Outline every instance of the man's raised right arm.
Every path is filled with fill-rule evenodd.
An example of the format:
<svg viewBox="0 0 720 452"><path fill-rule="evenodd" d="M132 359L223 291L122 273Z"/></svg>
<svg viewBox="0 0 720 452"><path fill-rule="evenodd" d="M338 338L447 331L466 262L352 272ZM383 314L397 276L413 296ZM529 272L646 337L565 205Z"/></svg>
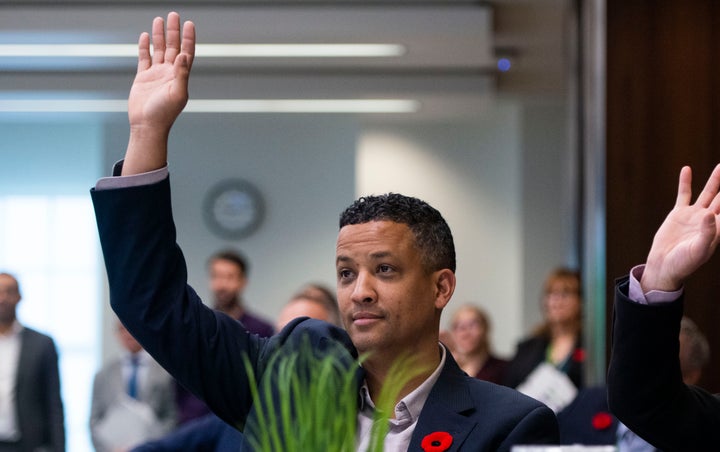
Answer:
<svg viewBox="0 0 720 452"><path fill-rule="evenodd" d="M150 35L145 32L140 35L138 47L138 62L137 71L128 100L128 114L130 126L130 135L121 175L126 176L150 172L165 167L167 163L167 144L171 127L187 103L188 97L188 80L194 57L195 47L195 27L191 21L184 22L181 33L180 15L172 11L167 18L167 30L163 18L157 16L152 22L152 52L150 48Z"/></svg>
<svg viewBox="0 0 720 452"><path fill-rule="evenodd" d="M684 167L680 173L676 203L656 233L645 265L634 268L629 278L617 281L613 321L613 348L608 374L608 400L611 411L636 434L663 450L706 450L706 446L720 441L720 401L700 389L686 386L681 379L678 336L683 308L682 294L684 282L715 253L720 237L720 164L713 171L696 201L692 203L691 183L692 175L689 167Z"/></svg>

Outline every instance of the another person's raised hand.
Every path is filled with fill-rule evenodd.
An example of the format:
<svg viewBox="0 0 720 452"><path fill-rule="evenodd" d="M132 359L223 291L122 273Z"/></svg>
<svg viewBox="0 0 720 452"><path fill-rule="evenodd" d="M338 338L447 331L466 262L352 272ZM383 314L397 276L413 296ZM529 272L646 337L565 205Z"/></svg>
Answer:
<svg viewBox="0 0 720 452"><path fill-rule="evenodd" d="M130 140L123 170L124 175L154 170L165 165L167 157L167 139L172 125L187 103L189 74L193 62L195 49L195 28L192 22L185 22L181 30L179 13L171 12L167 18L167 28L164 20L160 17L155 18L152 25L152 53L150 47L151 36L147 32L140 34L137 73L130 92L128 103L128 114L130 125Z"/></svg>
<svg viewBox="0 0 720 452"><path fill-rule="evenodd" d="M676 204L656 233L640 283L643 291L657 290L670 291L678 290L689 276L710 258L717 246L720 235L720 194L720 165L716 166L694 204L691 204L691 187L692 175L690 167L683 167L680 173Z"/></svg>

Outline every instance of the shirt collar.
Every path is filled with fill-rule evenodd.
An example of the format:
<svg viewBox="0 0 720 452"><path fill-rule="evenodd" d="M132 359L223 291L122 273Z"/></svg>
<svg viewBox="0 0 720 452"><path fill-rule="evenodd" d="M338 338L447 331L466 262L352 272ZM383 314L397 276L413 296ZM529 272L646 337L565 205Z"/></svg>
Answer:
<svg viewBox="0 0 720 452"><path fill-rule="evenodd" d="M428 378L415 389L398 402L395 407L395 421L399 424L411 424L417 420L428 397L432 388L438 379L445 363L447 350L443 344L439 343L441 354L441 359L439 365ZM374 403L370 397L367 382L364 380L360 390L360 412L369 417L372 418L375 407Z"/></svg>
<svg viewBox="0 0 720 452"><path fill-rule="evenodd" d="M13 323L11 328L8 334L4 335L0 335L0 337L10 338L19 336L24 327L16 320Z"/></svg>
<svg viewBox="0 0 720 452"><path fill-rule="evenodd" d="M140 365L144 365L148 363L153 358L148 354L146 350L143 349L136 353L137 363ZM123 352L124 359L128 364L131 363L133 356L128 350Z"/></svg>

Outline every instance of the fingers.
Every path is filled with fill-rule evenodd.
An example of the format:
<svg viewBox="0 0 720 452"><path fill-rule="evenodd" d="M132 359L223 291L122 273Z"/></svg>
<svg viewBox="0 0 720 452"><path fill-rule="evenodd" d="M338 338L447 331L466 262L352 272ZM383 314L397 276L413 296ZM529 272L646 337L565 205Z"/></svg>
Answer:
<svg viewBox="0 0 720 452"><path fill-rule="evenodd" d="M697 199L695 203L696 206L709 209L716 215L720 214L720 163L713 170L704 187ZM686 166L681 169L678 187L678 193L676 201L676 206L686 206L690 205L691 199L691 194L692 172L690 167Z"/></svg>
<svg viewBox="0 0 720 452"><path fill-rule="evenodd" d="M711 189L714 193L712 200L709 205L709 209L717 215L720 214L720 194L717 193L720 188L720 163L714 169L706 186L710 184L710 181L713 181L713 186Z"/></svg>
<svg viewBox="0 0 720 452"><path fill-rule="evenodd" d="M157 17L153 20L152 29L152 42L153 46L152 59L152 64L162 64L165 59L165 50L166 46L165 39L164 20L160 17Z"/></svg>
<svg viewBox="0 0 720 452"><path fill-rule="evenodd" d="M181 54L186 54L185 63L190 69L195 55L195 30L193 22L187 21L183 24L182 37L180 30L180 15L175 12L169 12L167 19L167 31L165 27L165 20L161 17L156 17L153 21L151 34L153 48L151 57L149 45L150 41L148 33L142 33L139 40L139 47L138 70L144 70L156 64L175 63L177 56Z"/></svg>
<svg viewBox="0 0 720 452"><path fill-rule="evenodd" d="M718 245L718 242L720 242L720 222L717 217L712 216L712 220L708 220L709 223L712 224L714 223L715 234L713 239L710 245L710 249L714 250Z"/></svg>
<svg viewBox="0 0 720 452"><path fill-rule="evenodd" d="M180 51L180 17L178 13L174 12L169 12L167 20L167 29L165 37L165 47L164 61L172 63L174 62L176 57Z"/></svg>
<svg viewBox="0 0 720 452"><path fill-rule="evenodd" d="M709 207L713 204L717 204L719 201L717 201L718 191L720 188L720 164L714 168L714 169L707 181L695 204L701 207Z"/></svg>
<svg viewBox="0 0 720 452"><path fill-rule="evenodd" d="M676 200L676 207L683 206L689 206L691 199L691 186L692 174L690 166L684 166L681 170L679 178L678 188L678 192Z"/></svg>
<svg viewBox="0 0 720 452"><path fill-rule="evenodd" d="M186 21L183 26L181 50L183 54L187 56L187 66L189 70L192 66L195 54L195 50L196 36L194 23L190 21Z"/></svg>
<svg viewBox="0 0 720 452"><path fill-rule="evenodd" d="M151 65L151 59L149 47L150 37L148 33L145 32L140 35L138 45L138 72L144 70L148 69Z"/></svg>

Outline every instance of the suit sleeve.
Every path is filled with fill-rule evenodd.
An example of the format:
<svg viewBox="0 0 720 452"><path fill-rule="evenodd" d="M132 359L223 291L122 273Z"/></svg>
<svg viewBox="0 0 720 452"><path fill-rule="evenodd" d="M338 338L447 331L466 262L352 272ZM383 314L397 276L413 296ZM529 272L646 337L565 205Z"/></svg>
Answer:
<svg viewBox="0 0 720 452"><path fill-rule="evenodd" d="M651 305L635 303L628 298L628 282L625 278L617 282L613 318L613 336L612 353L608 377L608 400L611 411L631 430L655 446L665 451L704 450L710 444L720 444L720 401L714 396L699 388L685 385L682 380L679 362L679 331L683 308L682 298L673 302Z"/></svg>
<svg viewBox="0 0 720 452"><path fill-rule="evenodd" d="M172 217L169 178L157 183L134 187L91 191L108 280L111 306L128 330L165 369L193 393L204 401L225 421L236 426L242 425L253 402L243 361L245 356L256 370L265 341L246 332L238 322L205 306L192 288L187 285L187 271L184 257L176 241L176 232Z"/></svg>
<svg viewBox="0 0 720 452"><path fill-rule="evenodd" d="M514 445L558 444L559 438L558 424L555 414L547 406L540 406L531 411L519 422L516 425L497 450L502 451L510 451Z"/></svg>

